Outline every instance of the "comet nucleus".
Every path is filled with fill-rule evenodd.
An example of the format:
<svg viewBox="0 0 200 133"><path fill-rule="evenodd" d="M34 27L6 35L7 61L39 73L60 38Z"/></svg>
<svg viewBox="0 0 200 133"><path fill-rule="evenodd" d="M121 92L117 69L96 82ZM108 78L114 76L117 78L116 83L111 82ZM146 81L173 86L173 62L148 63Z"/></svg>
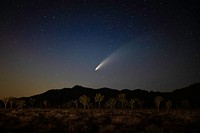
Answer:
<svg viewBox="0 0 200 133"><path fill-rule="evenodd" d="M100 63L95 69L95 71L96 71L105 64L106 60L106 59Z"/></svg>

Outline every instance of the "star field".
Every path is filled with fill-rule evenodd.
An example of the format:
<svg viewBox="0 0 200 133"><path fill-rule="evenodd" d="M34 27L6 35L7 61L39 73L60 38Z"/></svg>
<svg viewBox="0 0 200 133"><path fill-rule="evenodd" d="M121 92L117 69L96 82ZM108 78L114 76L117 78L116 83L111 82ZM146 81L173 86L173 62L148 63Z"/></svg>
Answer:
<svg viewBox="0 0 200 133"><path fill-rule="evenodd" d="M144 0L69 0L58 0L54 1L42 0L2 0L0 6L0 70L0 97L11 96L27 96L37 94L46 91L51 88L57 88L72 87L77 84L88 87L95 88L108 87L118 89L140 89L158 91L169 91L195 83L200 81L200 18L199 5L197 0L185 1L170 1L160 0L156 1ZM109 62L98 71L94 70L105 58L113 58Z"/></svg>

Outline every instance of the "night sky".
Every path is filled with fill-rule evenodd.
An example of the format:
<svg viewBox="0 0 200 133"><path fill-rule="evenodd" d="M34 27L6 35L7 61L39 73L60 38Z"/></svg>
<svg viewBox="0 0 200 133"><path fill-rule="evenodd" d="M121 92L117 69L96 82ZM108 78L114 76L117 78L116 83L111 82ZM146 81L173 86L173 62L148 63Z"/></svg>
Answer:
<svg viewBox="0 0 200 133"><path fill-rule="evenodd" d="M57 88L71 87L78 85L93 88L109 87L115 89L138 89L158 91L172 91L200 81L200 7L197 0L165 0L140 0L136 1L132 0L1 0L0 5L0 97L14 96L18 97L23 96L29 96L44 92L50 89ZM97 71L94 70L101 64Z"/></svg>

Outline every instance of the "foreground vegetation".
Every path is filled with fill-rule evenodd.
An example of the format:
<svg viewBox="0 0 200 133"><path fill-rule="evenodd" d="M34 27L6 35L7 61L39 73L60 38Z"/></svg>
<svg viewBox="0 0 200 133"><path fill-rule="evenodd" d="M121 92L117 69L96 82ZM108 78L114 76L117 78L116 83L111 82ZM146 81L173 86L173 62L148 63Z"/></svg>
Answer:
<svg viewBox="0 0 200 133"><path fill-rule="evenodd" d="M51 96L48 92L47 95L25 98L6 97L0 100L0 131L4 133L12 133L16 132L25 133L56 133L60 132L65 133L79 133L83 132L92 133L106 133L113 132L118 133L122 132L141 133L200 133L200 115L199 104L190 98L184 97L179 97L175 98L164 95L162 96L157 93L155 95L151 95L145 98L133 96L128 93L115 93L115 95L109 96L107 94L108 89L105 93L91 93L81 94L71 97L66 93L63 97L56 98L54 90ZM68 93L71 94L77 94L76 89L73 89L74 93ZM65 93L61 92L59 96Z"/></svg>
<svg viewBox="0 0 200 133"><path fill-rule="evenodd" d="M2 109L0 111L0 131L4 133L21 132L41 133L50 132L70 132L74 133L87 132L96 133L113 132L117 133L117 132L152 133L184 133L182 132L199 133L200 131L200 111L196 110L193 111L189 110L171 110L167 112L166 110L161 110L151 109L153 110L148 109L144 110L145 109L132 110L128 109L124 110L120 109L6 109L8 110Z"/></svg>

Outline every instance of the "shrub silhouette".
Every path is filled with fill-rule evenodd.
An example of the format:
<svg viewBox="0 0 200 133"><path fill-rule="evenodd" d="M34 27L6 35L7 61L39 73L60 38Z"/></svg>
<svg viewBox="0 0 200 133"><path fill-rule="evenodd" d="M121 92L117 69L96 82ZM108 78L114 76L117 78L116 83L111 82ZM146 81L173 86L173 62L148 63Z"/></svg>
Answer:
<svg viewBox="0 0 200 133"><path fill-rule="evenodd" d="M105 105L107 110L109 107L110 109L114 109L116 104L116 99L115 98L110 98L106 103Z"/></svg>
<svg viewBox="0 0 200 133"><path fill-rule="evenodd" d="M154 100L154 101L157 111L159 111L159 109L161 101L163 101L163 98L161 96L157 96Z"/></svg>
<svg viewBox="0 0 200 133"><path fill-rule="evenodd" d="M126 100L126 96L125 98L126 95L123 93L122 93L118 95L117 100L119 100L121 103L121 109L124 109L124 104Z"/></svg>
<svg viewBox="0 0 200 133"><path fill-rule="evenodd" d="M88 96L84 95L79 97L79 101L82 105L83 103L84 109L86 109L86 105L88 105L90 101L90 98Z"/></svg>
<svg viewBox="0 0 200 133"><path fill-rule="evenodd" d="M45 108L47 108L48 102L46 98L43 102Z"/></svg>
<svg viewBox="0 0 200 133"><path fill-rule="evenodd" d="M95 95L95 102L98 102L99 110L100 108L100 104L102 100L103 102L104 97L105 96L99 93Z"/></svg>
<svg viewBox="0 0 200 133"><path fill-rule="evenodd" d="M9 99L10 98L6 97L2 99L3 103L4 103L5 109L7 109L7 105L9 101Z"/></svg>
<svg viewBox="0 0 200 133"><path fill-rule="evenodd" d="M30 98L29 102L32 108L34 106L35 100L34 98Z"/></svg>
<svg viewBox="0 0 200 133"><path fill-rule="evenodd" d="M15 103L17 99L14 97L9 97L10 108L12 109L13 107L14 102Z"/></svg>
<svg viewBox="0 0 200 133"><path fill-rule="evenodd" d="M74 104L76 109L78 109L78 100L74 100L72 101Z"/></svg>
<svg viewBox="0 0 200 133"><path fill-rule="evenodd" d="M172 101L168 100L166 103L166 111L168 112L170 109L172 105Z"/></svg>
<svg viewBox="0 0 200 133"><path fill-rule="evenodd" d="M129 101L132 111L133 109L133 107L136 102L134 99L132 99Z"/></svg>
<svg viewBox="0 0 200 133"><path fill-rule="evenodd" d="M25 107L25 100L18 100L17 99L16 104L18 107L18 109L22 109L23 107L24 105Z"/></svg>

